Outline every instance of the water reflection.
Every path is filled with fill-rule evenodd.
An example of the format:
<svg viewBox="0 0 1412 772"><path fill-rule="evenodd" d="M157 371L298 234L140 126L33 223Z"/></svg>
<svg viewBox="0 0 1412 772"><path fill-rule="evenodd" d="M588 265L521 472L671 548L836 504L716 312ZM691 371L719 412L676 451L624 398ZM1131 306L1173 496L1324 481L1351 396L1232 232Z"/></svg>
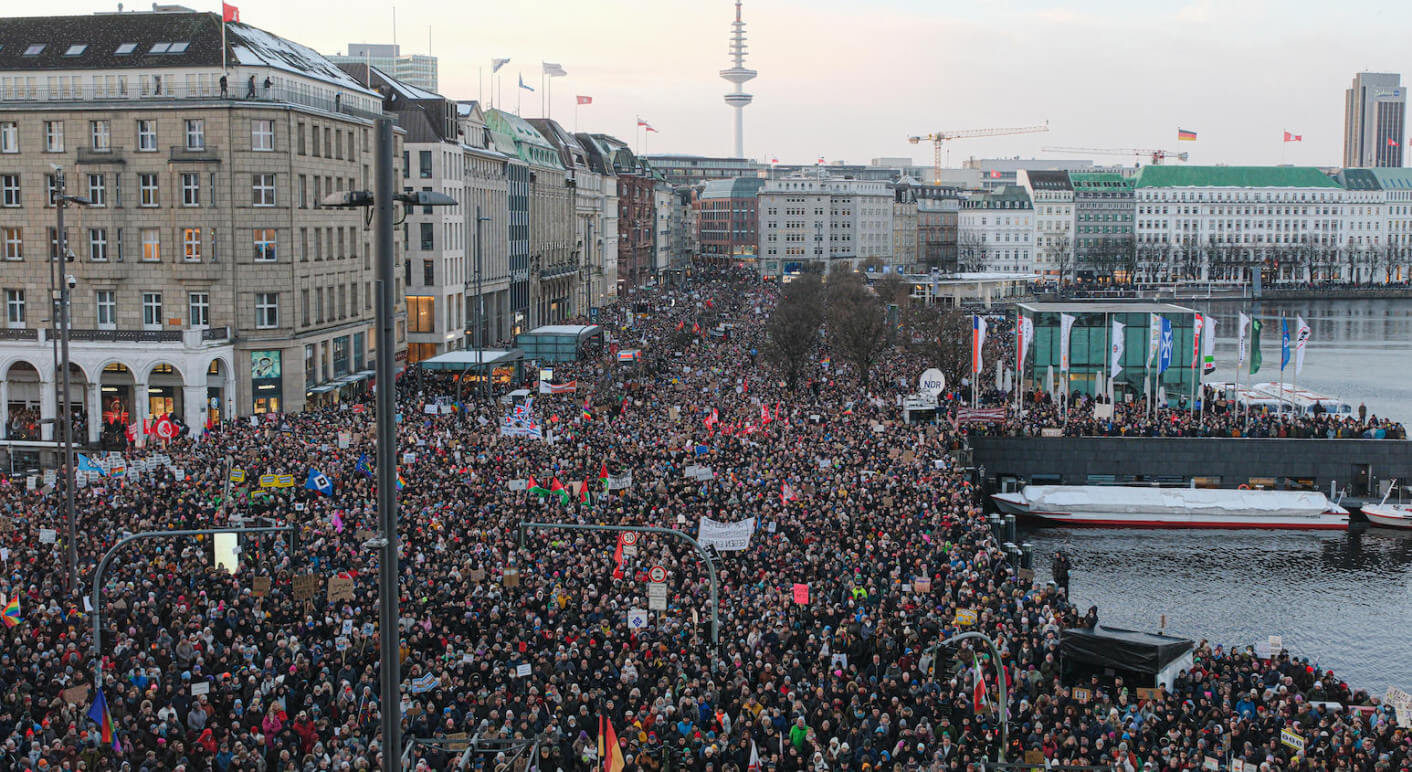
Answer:
<svg viewBox="0 0 1412 772"><path fill-rule="evenodd" d="M1412 661L1405 656L1412 629L1412 533L1360 526L1346 533L1146 531L1039 529L1026 534L1040 557L1039 575L1044 576L1056 548L1071 554L1074 566L1070 590L1079 606L1097 605L1104 623L1156 631L1165 613L1168 632L1230 644L1247 644L1278 634L1295 653L1315 659L1354 686L1381 693L1390 685L1412 687Z"/></svg>

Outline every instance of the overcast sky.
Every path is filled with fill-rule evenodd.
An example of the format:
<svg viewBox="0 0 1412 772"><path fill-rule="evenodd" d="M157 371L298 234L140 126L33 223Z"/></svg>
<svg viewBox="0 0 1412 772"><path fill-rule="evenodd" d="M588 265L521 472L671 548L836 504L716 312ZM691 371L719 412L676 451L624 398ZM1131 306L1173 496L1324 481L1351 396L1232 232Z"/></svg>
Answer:
<svg viewBox="0 0 1412 772"><path fill-rule="evenodd" d="M744 0L750 52L746 63L761 75L745 87L756 99L746 110L746 155L788 162L849 161L899 155L929 164L930 147L907 145L906 136L934 131L1050 123L1050 133L953 142L950 166L972 156L1046 156L1041 146L1152 147L1191 152L1191 163L1339 164L1345 90L1358 70L1401 72L1412 60L1405 36L1412 27L1412 3L1357 0L1082 0ZM431 53L440 58L440 91L452 98L490 97L489 59L511 57L500 76L505 108L516 109L516 76L539 89L541 60L561 63L569 74L553 86L553 116L573 130L575 94L594 97L578 114L578 129L609 132L631 142L638 114L660 131L648 137L645 151L728 155L731 151L731 110L721 99L730 86L716 74L726 67L734 0L512 0L464 2L402 0L396 4L396 35L404 53ZM393 4L382 0L240 0L241 20L329 53L342 52L349 42L393 42ZM77 0L48 0L43 13L87 13L116 7ZM523 93L523 116L540 116L539 91ZM1198 131L1198 142L1176 142L1177 127ZM1304 135L1302 144L1282 144L1285 129Z"/></svg>

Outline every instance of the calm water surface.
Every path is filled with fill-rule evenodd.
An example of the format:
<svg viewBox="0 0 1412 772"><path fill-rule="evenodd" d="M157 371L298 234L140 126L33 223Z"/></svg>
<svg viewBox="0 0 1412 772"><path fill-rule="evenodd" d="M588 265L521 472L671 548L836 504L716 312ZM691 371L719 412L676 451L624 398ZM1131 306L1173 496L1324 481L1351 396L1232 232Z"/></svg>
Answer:
<svg viewBox="0 0 1412 772"><path fill-rule="evenodd" d="M1360 526L1347 533L1152 531L1077 529L1036 529L1025 534L1035 548L1037 574L1045 579L1054 550L1066 550L1074 563L1070 590L1080 608L1097 605L1102 623L1144 630L1157 630L1165 613L1167 632L1232 645L1246 645L1276 634L1296 655L1307 656L1352 685L1382 695L1390 685L1412 691L1412 533ZM1313 331L1299 385L1367 406L1370 413L1412 424L1412 300L1264 302L1258 309L1242 303L1181 303L1217 317L1217 370L1212 379L1233 380L1237 312L1258 313L1264 322L1264 366L1255 380L1274 381L1279 379L1279 315L1303 315Z"/></svg>

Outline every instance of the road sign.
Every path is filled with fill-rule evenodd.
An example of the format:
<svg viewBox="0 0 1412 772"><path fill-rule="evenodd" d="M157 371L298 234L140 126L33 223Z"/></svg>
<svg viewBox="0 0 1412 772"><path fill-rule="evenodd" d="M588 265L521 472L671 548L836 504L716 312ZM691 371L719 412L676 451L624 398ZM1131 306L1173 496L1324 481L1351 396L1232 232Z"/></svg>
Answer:
<svg viewBox="0 0 1412 772"><path fill-rule="evenodd" d="M649 580L654 583L661 583L666 581L667 574L665 568L660 565L655 565L648 571Z"/></svg>
<svg viewBox="0 0 1412 772"><path fill-rule="evenodd" d="M638 541L638 532L628 531L623 533L622 540L624 545L635 545Z"/></svg>
<svg viewBox="0 0 1412 772"><path fill-rule="evenodd" d="M666 585L663 583L653 583L648 585L648 609L654 611L665 611L667 606L666 595Z"/></svg>

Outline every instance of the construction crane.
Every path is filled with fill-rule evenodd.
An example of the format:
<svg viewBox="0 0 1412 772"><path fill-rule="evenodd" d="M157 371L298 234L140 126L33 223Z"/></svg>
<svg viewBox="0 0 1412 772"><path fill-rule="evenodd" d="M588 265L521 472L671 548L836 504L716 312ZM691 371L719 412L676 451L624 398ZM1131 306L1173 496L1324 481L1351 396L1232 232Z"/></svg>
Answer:
<svg viewBox="0 0 1412 772"><path fill-rule="evenodd" d="M907 139L910 144L918 144L924 141L934 143L934 183L940 184L943 165L943 145L950 140L971 138L1001 136L1049 132L1047 122L1043 125L1012 128L995 128L953 131L940 131L922 136L912 136Z"/></svg>
<svg viewBox="0 0 1412 772"><path fill-rule="evenodd" d="M1170 157L1184 162L1188 160L1189 154L1185 152L1176 153L1161 149L1127 148L1096 148L1074 147L1043 147L1042 151L1070 154L1117 155L1143 157L1148 157L1153 165L1161 165L1163 161Z"/></svg>

